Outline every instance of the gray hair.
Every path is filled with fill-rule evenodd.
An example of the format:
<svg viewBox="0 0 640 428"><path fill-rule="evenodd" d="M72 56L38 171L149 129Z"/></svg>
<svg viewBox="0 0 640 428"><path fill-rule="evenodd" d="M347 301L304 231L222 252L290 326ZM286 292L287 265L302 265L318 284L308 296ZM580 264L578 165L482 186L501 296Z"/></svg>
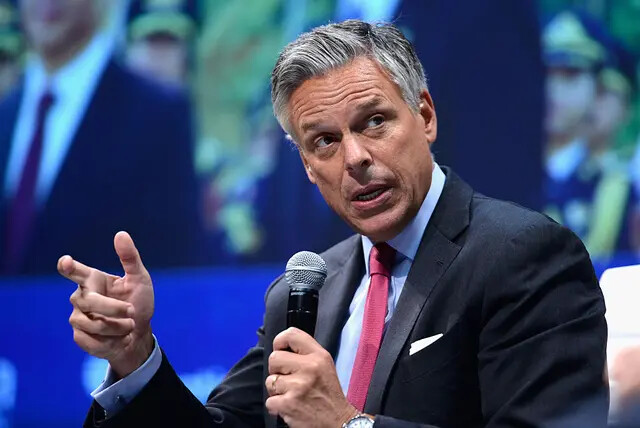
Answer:
<svg viewBox="0 0 640 428"><path fill-rule="evenodd" d="M318 27L300 36L286 46L280 54L273 70L271 78L271 98L275 116L282 127L290 135L292 130L288 108L288 103L291 95L303 82L310 78L324 75L332 70L348 64L357 57L367 57L375 61L388 73L390 78L399 88L406 103L415 111L419 110L420 94L423 89L428 89L423 68L412 45L397 27L391 24L383 23L373 25L359 20L349 20Z"/></svg>

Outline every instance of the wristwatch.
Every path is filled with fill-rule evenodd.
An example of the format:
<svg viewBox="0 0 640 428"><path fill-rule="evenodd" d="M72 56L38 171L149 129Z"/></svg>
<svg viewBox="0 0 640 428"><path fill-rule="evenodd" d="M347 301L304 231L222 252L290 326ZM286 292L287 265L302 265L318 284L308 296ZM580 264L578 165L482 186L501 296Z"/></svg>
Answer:
<svg viewBox="0 0 640 428"><path fill-rule="evenodd" d="M372 428L374 425L374 420L370 415L359 413L343 424L341 428Z"/></svg>

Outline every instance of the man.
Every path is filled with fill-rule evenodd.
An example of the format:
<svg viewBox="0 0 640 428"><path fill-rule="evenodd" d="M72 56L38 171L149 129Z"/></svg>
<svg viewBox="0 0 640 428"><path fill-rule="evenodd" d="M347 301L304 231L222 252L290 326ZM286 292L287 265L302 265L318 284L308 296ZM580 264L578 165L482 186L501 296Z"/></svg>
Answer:
<svg viewBox="0 0 640 428"><path fill-rule="evenodd" d="M62 1L22 0L21 10L25 31L35 55L28 63L24 80L0 105L0 236L1 272L5 274L29 274L55 272L50 259L69 249L82 255L91 263L107 268L117 262L109 250L97 244L101 240L110 239L117 230L126 227L136 236L151 266L169 266L195 262L206 253L198 250L198 221L194 172L192 167L191 122L187 100L182 93L157 86L123 68L112 59L112 40L99 29L105 3L89 0L66 0Z"/></svg>
<svg viewBox="0 0 640 428"><path fill-rule="evenodd" d="M598 76L606 59L606 50L595 34L603 31L599 23L587 15L569 11L565 11L554 16L546 26L543 33L543 49L545 63L547 67L547 108L545 126L547 133L545 167L546 174L545 185L545 210L552 218L568 227L584 240L590 233L591 205L594 193L594 174L585 174L580 170L588 161L590 152L587 139L589 132L592 112L597 111Z"/></svg>
<svg viewBox="0 0 640 428"><path fill-rule="evenodd" d="M127 49L127 63L134 69L145 75L164 83L183 87L187 85L190 47L195 31L195 23L192 17L195 13L193 1L185 0L138 0L131 3L130 14L129 45Z"/></svg>
<svg viewBox="0 0 640 428"><path fill-rule="evenodd" d="M93 393L95 400L84 426L274 427L276 413L291 427L541 426L590 402L591 421L597 426L606 423L607 391L603 380L606 333L602 295L584 247L572 233L540 214L474 193L455 173L434 163L429 150L437 135L437 120L421 64L408 40L392 25L373 26L356 20L320 27L299 37L282 51L272 74L272 99L276 118L296 143L309 179L317 185L325 200L358 234L322 253L329 273L321 292L315 339L297 329L285 329L288 287L281 276L267 289L264 325L258 329L258 343L234 367L203 406L185 389L159 348L149 325L153 312L153 289L151 280L128 233L117 233L114 244L125 271L124 278L106 274L65 256L57 263L61 274L80 285L70 298L74 308L70 318L76 343L92 355L109 360L110 370L104 383Z"/></svg>
<svg viewBox="0 0 640 428"><path fill-rule="evenodd" d="M626 167L613 150L614 138L628 118L630 101L633 97L635 74L634 58L609 33L600 23L586 15L563 12L550 22L545 33L545 55L549 68L549 85L548 89L549 107L547 124L550 137L548 146L546 195L547 199L547 212L558 221L570 228L583 240L591 256L597 259L609 257L616 251L629 250L630 185Z"/></svg>
<svg viewBox="0 0 640 428"><path fill-rule="evenodd" d="M631 229L632 217L635 200L632 187L632 176L629 172L627 162L623 161L615 149L616 138L629 122L632 104L636 88L636 60L623 44L607 34L603 34L600 38L607 52L607 60L597 78L597 94L590 113L590 120L587 129L587 139L588 155L577 171L578 180L585 191L582 195L576 195L576 201L581 200L587 208L586 228L581 228L582 238L591 256L595 258L609 257L616 252L628 251L632 248Z"/></svg>
<svg viewBox="0 0 640 428"><path fill-rule="evenodd" d="M596 24L585 15L566 11L553 17L544 29L542 38L543 56L547 70L546 88L547 102L545 128L547 134L545 166L549 177L553 182L564 182L575 170L586 155L585 130L590 109L595 99L596 91L596 76L602 65L605 55L603 48L588 30Z"/></svg>

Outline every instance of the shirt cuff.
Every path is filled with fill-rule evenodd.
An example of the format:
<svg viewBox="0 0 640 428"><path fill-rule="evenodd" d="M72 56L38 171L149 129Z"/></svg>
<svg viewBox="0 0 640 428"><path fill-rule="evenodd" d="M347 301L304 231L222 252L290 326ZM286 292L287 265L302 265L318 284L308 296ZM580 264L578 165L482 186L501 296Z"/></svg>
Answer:
<svg viewBox="0 0 640 428"><path fill-rule="evenodd" d="M144 387L153 377L160 367L162 360L162 354L158 345L158 342L154 334L154 348L151 354L144 364L127 376L115 382L115 374L109 365L104 381L90 394L105 411L109 417L123 409Z"/></svg>

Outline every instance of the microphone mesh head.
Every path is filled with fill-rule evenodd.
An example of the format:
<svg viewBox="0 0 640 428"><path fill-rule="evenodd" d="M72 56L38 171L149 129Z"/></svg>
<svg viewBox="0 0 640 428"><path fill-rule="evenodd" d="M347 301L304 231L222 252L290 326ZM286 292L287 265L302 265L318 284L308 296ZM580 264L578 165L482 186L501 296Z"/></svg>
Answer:
<svg viewBox="0 0 640 428"><path fill-rule="evenodd" d="M290 287L295 286L299 286L320 289L324 283L327 273L327 269L325 261L317 254L309 251L302 251L293 255L289 260L286 266L285 274L285 278Z"/></svg>

